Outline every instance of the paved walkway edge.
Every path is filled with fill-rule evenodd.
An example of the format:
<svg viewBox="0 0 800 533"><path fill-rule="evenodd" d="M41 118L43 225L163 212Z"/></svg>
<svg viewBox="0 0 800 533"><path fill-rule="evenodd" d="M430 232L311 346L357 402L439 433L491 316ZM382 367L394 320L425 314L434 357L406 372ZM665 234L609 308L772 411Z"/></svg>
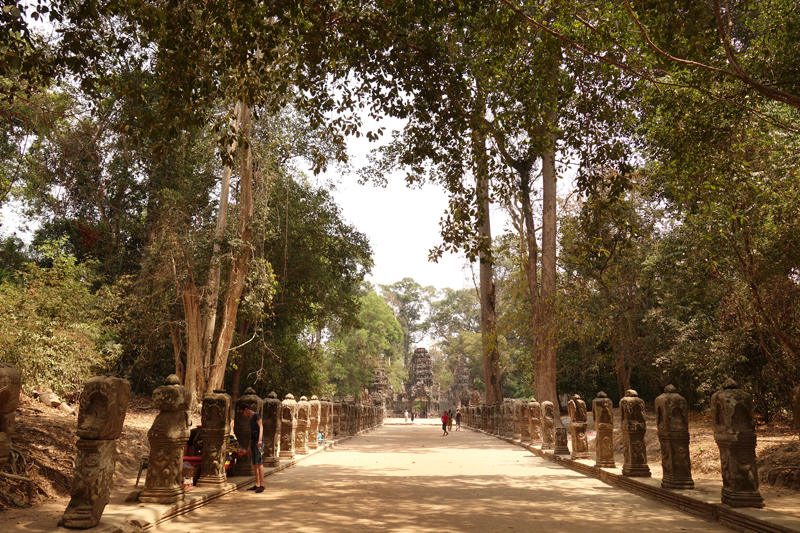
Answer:
<svg viewBox="0 0 800 533"><path fill-rule="evenodd" d="M692 490L672 490L649 484L632 477L625 476L577 461L565 456L558 456L548 451L544 451L531 445L503 437L499 437L471 427L472 431L486 434L527 449L535 455L564 466L583 474L594 477L606 483L649 498L697 516L715 521L728 528L745 533L800 533L800 520L777 513L768 509L744 508L733 508L725 504L706 502L691 494Z"/></svg>

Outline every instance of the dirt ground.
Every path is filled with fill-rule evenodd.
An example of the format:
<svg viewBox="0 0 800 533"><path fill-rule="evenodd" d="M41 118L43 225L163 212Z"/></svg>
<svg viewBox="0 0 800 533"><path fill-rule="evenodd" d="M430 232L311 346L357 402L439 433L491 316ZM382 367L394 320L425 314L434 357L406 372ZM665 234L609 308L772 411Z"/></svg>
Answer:
<svg viewBox="0 0 800 533"><path fill-rule="evenodd" d="M23 397L17 414L13 442L12 458L2 473L30 480L13 479L4 475L0 476L0 520L9 520L21 524L37 521L58 519L69 501L69 490L75 453L77 417L64 414L57 409L46 407L31 398ZM779 423L757 427L758 437L759 476L763 495L791 497L800 494L800 446L796 432L789 423ZM150 406L150 397L133 397L130 403L118 449L119 456L115 476L116 495L125 494L133 489L140 461L148 452L147 433L157 413ZM695 480L720 480L719 456L709 416L692 413L690 418L691 454ZM655 474L660 471L660 450L653 413L648 413L648 457ZM621 435L617 433L617 462L622 463ZM194 423L199 423L199 416L195 416ZM615 427L619 427L618 413Z"/></svg>

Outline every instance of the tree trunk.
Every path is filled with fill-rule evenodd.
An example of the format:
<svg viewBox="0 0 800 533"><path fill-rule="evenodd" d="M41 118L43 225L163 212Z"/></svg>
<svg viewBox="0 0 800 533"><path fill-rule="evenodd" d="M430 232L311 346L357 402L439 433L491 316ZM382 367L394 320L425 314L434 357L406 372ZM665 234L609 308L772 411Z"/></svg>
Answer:
<svg viewBox="0 0 800 533"><path fill-rule="evenodd" d="M203 364L206 378L210 375L212 347L216 323L219 294L221 269L221 244L223 240L227 223L227 219L229 200L230 178L232 173L232 166L227 163L224 167L221 185L218 215L214 233L211 261L206 291L205 310L203 317L202 346L203 354ZM235 130L241 122L240 117L243 105L237 102L234 109ZM236 140L228 148L228 154L235 152Z"/></svg>
<svg viewBox="0 0 800 533"><path fill-rule="evenodd" d="M217 340L215 354L208 381L206 393L223 387L229 351L235 328L239 302L245 283L251 253L250 244L253 235L249 225L254 212L252 153L249 144L245 142L239 187L239 208L237 233L240 242L234 254L227 286L219 336ZM250 139L251 107L241 104L240 125L244 139Z"/></svg>
<svg viewBox="0 0 800 533"><path fill-rule="evenodd" d="M496 313L496 300L495 285L493 277L493 260L490 253L491 245L490 205L489 192L488 163L486 153L486 136L481 130L473 131L473 144L476 158L475 167L477 182L476 195L483 217L479 230L479 238L489 252L481 252L479 256L480 263L479 267L483 360L486 400L487 404L502 402L503 398L500 380L499 354L497 338Z"/></svg>
<svg viewBox="0 0 800 533"><path fill-rule="evenodd" d="M541 249L542 271L541 289L534 318L536 331L534 367L536 386L537 401L550 401L558 405L556 381L557 375L555 325L554 321L556 289L556 251L557 247L556 236L556 164L555 157L557 117L554 100L553 105L547 114L548 145L542 156L543 196L542 244Z"/></svg>

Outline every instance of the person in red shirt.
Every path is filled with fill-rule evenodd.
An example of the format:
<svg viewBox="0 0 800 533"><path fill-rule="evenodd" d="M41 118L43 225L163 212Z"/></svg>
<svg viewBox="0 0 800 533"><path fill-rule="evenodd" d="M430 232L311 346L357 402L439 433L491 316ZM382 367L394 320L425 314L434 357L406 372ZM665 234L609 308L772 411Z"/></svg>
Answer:
<svg viewBox="0 0 800 533"><path fill-rule="evenodd" d="M448 415L447 411L444 411L441 419L442 421L443 432L443 436L447 436L448 434L447 427L448 419Z"/></svg>

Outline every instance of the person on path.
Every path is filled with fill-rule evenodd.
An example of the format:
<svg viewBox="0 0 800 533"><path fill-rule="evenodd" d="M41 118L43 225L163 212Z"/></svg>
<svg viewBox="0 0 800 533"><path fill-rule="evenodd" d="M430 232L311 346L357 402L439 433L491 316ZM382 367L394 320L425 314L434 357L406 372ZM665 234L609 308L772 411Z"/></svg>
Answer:
<svg viewBox="0 0 800 533"><path fill-rule="evenodd" d="M453 430L452 429L453 423L453 419L452 410L449 410L448 413L448 433Z"/></svg>
<svg viewBox="0 0 800 533"><path fill-rule="evenodd" d="M456 431L460 431L461 415L460 409L457 409L455 417L456 425Z"/></svg>
<svg viewBox="0 0 800 533"><path fill-rule="evenodd" d="M244 403L238 407L240 413L244 416L248 417L251 431L250 438L250 448L249 452L251 456L255 477L255 485L246 490L253 490L257 493L261 493L265 490L264 486L263 465L262 453L263 445L263 423L260 415L250 409Z"/></svg>
<svg viewBox="0 0 800 533"><path fill-rule="evenodd" d="M407 410L405 410L404 415L404 420L406 424L409 422L409 414Z"/></svg>
<svg viewBox="0 0 800 533"><path fill-rule="evenodd" d="M411 416L411 420L413 425L415 418L415 412L412 411Z"/></svg>
<svg viewBox="0 0 800 533"><path fill-rule="evenodd" d="M442 420L443 436L443 437L448 435L447 425L448 421L448 415L447 411L444 411L441 420Z"/></svg>

